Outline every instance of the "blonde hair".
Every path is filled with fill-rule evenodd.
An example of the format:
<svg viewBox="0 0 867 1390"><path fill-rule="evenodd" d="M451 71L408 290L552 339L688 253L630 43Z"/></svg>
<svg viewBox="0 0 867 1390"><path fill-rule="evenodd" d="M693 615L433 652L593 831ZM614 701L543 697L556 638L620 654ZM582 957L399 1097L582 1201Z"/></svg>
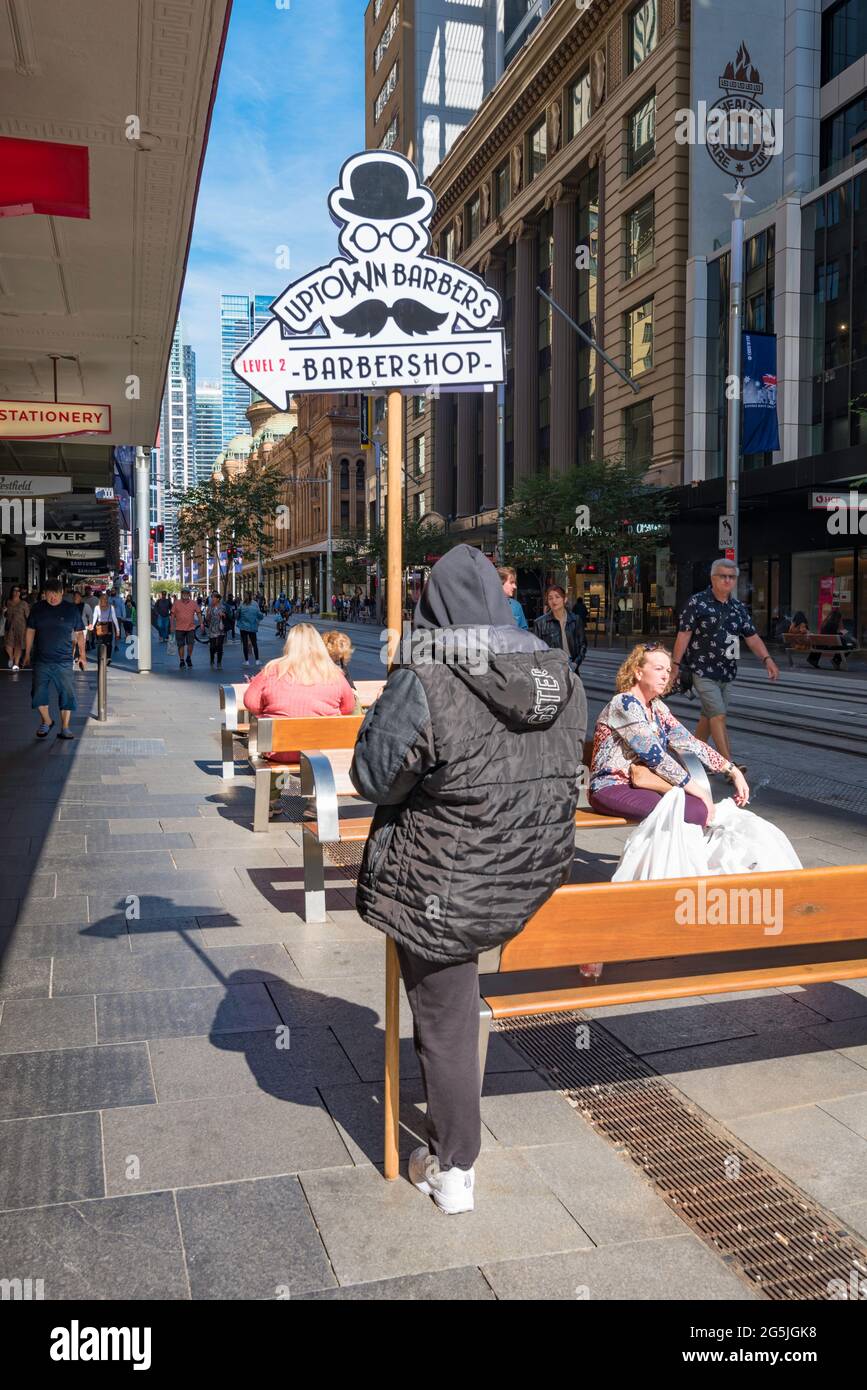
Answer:
<svg viewBox="0 0 867 1390"><path fill-rule="evenodd" d="M303 623L291 627L285 642L282 656L268 663L265 669L278 676L302 685L325 684L337 683L342 677L342 673L332 660L320 634L311 624Z"/></svg>
<svg viewBox="0 0 867 1390"><path fill-rule="evenodd" d="M631 689L638 679L639 673L644 664L648 654L654 652L660 653L671 660L671 652L661 644L639 644L634 647L620 667L615 678L615 688L618 693L622 693Z"/></svg>
<svg viewBox="0 0 867 1390"><path fill-rule="evenodd" d="M353 655L353 647L349 635L339 630L332 630L322 634L322 639L330 657L338 666L345 667Z"/></svg>

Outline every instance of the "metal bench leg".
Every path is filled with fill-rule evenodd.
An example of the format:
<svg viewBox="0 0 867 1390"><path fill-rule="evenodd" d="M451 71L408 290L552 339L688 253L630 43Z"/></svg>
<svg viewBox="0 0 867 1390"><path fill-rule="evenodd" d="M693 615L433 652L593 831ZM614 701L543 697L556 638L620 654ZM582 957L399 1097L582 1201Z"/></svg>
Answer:
<svg viewBox="0 0 867 1390"><path fill-rule="evenodd" d="M492 1018L492 1011L484 999L480 999L479 1037L480 1086L483 1090L487 1054Z"/></svg>
<svg viewBox="0 0 867 1390"><path fill-rule="evenodd" d="M222 779L234 779L234 754L233 731L224 728L221 732Z"/></svg>
<svg viewBox="0 0 867 1390"><path fill-rule="evenodd" d="M267 833L269 825L270 797L272 769L268 768L258 768L255 773L254 818L253 833Z"/></svg>
<svg viewBox="0 0 867 1390"><path fill-rule="evenodd" d="M324 855L321 841L309 830L305 827L302 833L303 845L304 891L304 922L326 922L325 884L324 873Z"/></svg>

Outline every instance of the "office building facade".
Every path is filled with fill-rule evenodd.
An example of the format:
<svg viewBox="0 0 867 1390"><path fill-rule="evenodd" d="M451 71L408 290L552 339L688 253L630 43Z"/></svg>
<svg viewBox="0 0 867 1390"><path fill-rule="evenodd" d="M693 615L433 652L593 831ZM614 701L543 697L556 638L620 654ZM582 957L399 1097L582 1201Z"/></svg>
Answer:
<svg viewBox="0 0 867 1390"><path fill-rule="evenodd" d="M173 338L160 418L157 476L154 483L156 511L162 515L151 517L154 525L159 521L165 526L165 543L155 548L154 563L156 575L175 578L179 575L179 556L176 490L187 490L197 483L196 355L193 348L184 342L182 325L178 320Z"/></svg>
<svg viewBox="0 0 867 1390"><path fill-rule="evenodd" d="M222 394L219 384L202 381L197 384L196 393L196 466L197 478L199 482L205 481L210 477L214 463L223 446L222 433Z"/></svg>
<svg viewBox="0 0 867 1390"><path fill-rule="evenodd" d="M235 376L231 368L232 360L271 317L270 308L273 296L226 293L221 295L220 314L222 415L221 442L223 448L237 434L246 432L248 423L245 412L251 403L252 396L250 388Z"/></svg>

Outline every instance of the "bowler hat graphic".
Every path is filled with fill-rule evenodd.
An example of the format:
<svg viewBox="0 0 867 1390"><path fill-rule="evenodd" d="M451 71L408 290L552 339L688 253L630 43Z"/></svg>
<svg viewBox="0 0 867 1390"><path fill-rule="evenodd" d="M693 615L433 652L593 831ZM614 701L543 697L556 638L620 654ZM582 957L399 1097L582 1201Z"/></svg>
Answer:
<svg viewBox="0 0 867 1390"><path fill-rule="evenodd" d="M393 220L415 213L427 207L427 200L423 195L409 197L409 182L407 170L387 160L377 160L363 163L354 169L350 177L352 198L338 197L335 201L341 212L376 220Z"/></svg>

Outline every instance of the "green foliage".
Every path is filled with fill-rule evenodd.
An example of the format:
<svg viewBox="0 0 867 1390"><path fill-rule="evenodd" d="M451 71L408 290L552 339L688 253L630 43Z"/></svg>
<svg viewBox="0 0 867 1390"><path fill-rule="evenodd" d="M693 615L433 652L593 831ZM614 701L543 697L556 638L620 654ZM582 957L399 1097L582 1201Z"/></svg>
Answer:
<svg viewBox="0 0 867 1390"><path fill-rule="evenodd" d="M192 549L206 541L212 554L217 556L231 544L248 557L261 553L264 558L271 553L273 543L266 527L276 519L285 484L279 465L267 462L262 465L250 464L244 472L219 482L210 479L188 490L174 489L173 494L179 506L178 520L179 542L182 549ZM228 565L220 568L222 590L225 595L231 569Z"/></svg>
<svg viewBox="0 0 867 1390"><path fill-rule="evenodd" d="M387 567L387 533L385 528L376 528L368 538L349 535L335 537L333 571L336 583L363 584L366 579L368 565L374 566L378 560L384 577ZM402 526L402 565L404 569L416 569L424 566L428 555L442 555L459 541L459 537L446 534L443 528L404 515Z"/></svg>

